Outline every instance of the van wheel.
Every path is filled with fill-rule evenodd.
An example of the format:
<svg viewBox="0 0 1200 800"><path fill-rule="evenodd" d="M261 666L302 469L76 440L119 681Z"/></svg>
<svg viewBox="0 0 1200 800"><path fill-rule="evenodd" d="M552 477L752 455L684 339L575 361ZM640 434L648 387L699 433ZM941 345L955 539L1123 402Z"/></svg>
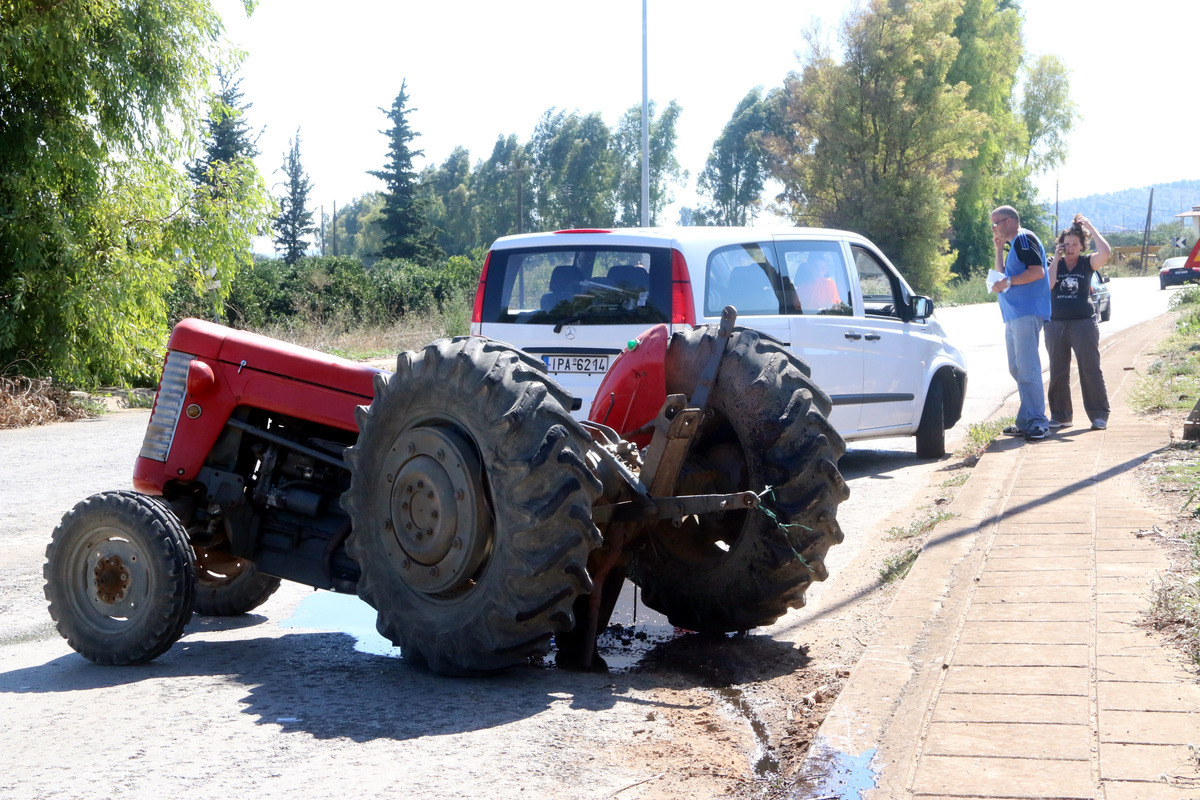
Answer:
<svg viewBox="0 0 1200 800"><path fill-rule="evenodd" d="M674 489L679 494L763 492L762 508L701 515L684 520L678 528L669 520L655 523L641 548L633 551L629 572L647 605L665 614L672 624L692 631L721 632L745 630L774 622L791 607L802 607L810 582L828 577L824 559L829 547L844 539L836 518L836 506L848 497L848 489L836 465L846 446L826 418L831 408L829 397L812 383L805 364L773 339L739 327L727 345L704 419ZM716 340L702 328L673 334L666 357L667 392L691 394Z"/></svg>
<svg viewBox="0 0 1200 800"><path fill-rule="evenodd" d="M139 493L125 490L100 493L82 501L66 514L54 531L46 551L45 594L58 631L80 655L102 665L130 665L148 662L167 651L179 638L192 614L195 582L192 550L181 522L163 501Z"/></svg>
<svg viewBox="0 0 1200 800"><path fill-rule="evenodd" d="M942 458L945 454L945 395L942 379L935 375L929 388L916 435L916 453L918 458L929 459Z"/></svg>
<svg viewBox="0 0 1200 800"><path fill-rule="evenodd" d="M572 629L574 598L593 589L585 566L590 552L602 543L590 510L602 487L585 462L586 435L569 414L570 396L543 373L539 363L507 345L476 337L434 341L422 351L400 354L394 376L376 376L374 402L355 413L361 436L346 453L352 480L341 500L353 523L345 549L361 566L358 594L378 611L377 630L399 647L403 656L440 673L463 675L503 670L549 650L552 636Z"/></svg>

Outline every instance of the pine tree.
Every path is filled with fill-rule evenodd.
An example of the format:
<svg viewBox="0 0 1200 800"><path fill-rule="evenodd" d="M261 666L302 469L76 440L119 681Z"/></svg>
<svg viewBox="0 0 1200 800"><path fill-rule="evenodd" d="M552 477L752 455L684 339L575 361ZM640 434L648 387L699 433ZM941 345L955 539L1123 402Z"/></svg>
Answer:
<svg viewBox="0 0 1200 800"><path fill-rule="evenodd" d="M412 131L406 118L412 109L406 109L408 99L405 80L390 110L384 112L392 124L391 130L381 131L391 140L386 168L368 172L385 183L383 214L381 224L384 231L384 243L379 255L389 259L409 259L424 263L434 261L440 254L434 241L434 232L427 223L417 192L417 175L413 167L413 157L423 155L423 151L412 149L410 145L419 134Z"/></svg>
<svg viewBox="0 0 1200 800"><path fill-rule="evenodd" d="M276 252L282 254L284 262L292 266L303 256L308 244L307 237L317 230L313 222L313 212L307 209L308 196L311 189L311 181L304 172L300 160L300 134L298 129L295 139L290 141L290 151L285 155L282 170L286 178L286 192L280 199L280 212L275 221L276 235L274 240Z"/></svg>
<svg viewBox="0 0 1200 800"><path fill-rule="evenodd" d="M203 140L204 153L199 159L187 165L186 169L194 184L216 189L220 180L220 169L214 165L232 165L242 160L250 161L258 155L257 136L253 137L246 120L246 112L252 107L251 103L242 104L243 94L240 89L241 80L217 69L219 91L210 97L209 115L203 121L205 132Z"/></svg>

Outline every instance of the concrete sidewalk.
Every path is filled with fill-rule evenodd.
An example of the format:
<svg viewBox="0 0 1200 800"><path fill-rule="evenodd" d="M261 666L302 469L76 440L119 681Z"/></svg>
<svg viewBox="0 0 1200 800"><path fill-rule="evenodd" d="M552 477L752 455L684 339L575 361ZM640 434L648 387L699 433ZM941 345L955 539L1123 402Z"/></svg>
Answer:
<svg viewBox="0 0 1200 800"><path fill-rule="evenodd" d="M1112 407L1108 431L1091 431L1087 425L1064 429L1037 443L1005 438L988 450L950 508L960 516L939 526L896 596L877 637L860 660L823 725L790 798L1095 798L1107 800L1177 800L1200 797L1200 754L1186 745L1200 746L1200 682L1179 655L1136 624L1150 605L1152 580L1168 565L1165 551L1150 538L1137 535L1163 521L1144 501L1131 472L1169 442L1172 432L1160 422L1143 422L1130 413L1125 401L1155 344L1171 330L1173 314L1125 331L1108 341L1102 359ZM1083 405L1074 386L1078 419Z"/></svg>

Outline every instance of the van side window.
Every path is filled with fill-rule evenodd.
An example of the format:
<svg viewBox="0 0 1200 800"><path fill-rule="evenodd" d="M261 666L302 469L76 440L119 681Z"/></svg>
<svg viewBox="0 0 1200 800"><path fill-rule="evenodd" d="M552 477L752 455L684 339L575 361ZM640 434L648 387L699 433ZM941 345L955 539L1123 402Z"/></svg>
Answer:
<svg viewBox="0 0 1200 800"><path fill-rule="evenodd" d="M706 269L704 315L719 317L725 306L733 305L740 315L777 315L790 312L783 310L783 283L772 257L773 245L769 243L748 243L718 248L710 254Z"/></svg>
<svg viewBox="0 0 1200 800"><path fill-rule="evenodd" d="M869 316L876 316L901 318L900 310L903 304L898 284L889 271L884 268L871 253L861 247L851 246L863 298L865 314Z"/></svg>
<svg viewBox="0 0 1200 800"><path fill-rule="evenodd" d="M818 315L852 315L852 304L848 271L841 244L827 241L783 241L776 241L776 247L784 268L783 275L785 310L791 314Z"/></svg>

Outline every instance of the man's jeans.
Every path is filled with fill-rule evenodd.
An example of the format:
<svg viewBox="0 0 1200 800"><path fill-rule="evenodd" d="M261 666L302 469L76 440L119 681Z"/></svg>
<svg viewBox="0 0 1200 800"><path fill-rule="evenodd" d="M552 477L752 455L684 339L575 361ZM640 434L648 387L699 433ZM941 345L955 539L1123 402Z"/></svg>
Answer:
<svg viewBox="0 0 1200 800"><path fill-rule="evenodd" d="M1020 404L1015 425L1024 432L1045 431L1049 428L1045 413L1045 406L1039 349L1043 321L1032 315L1025 315L1005 323L1005 333L1010 375L1017 381Z"/></svg>

